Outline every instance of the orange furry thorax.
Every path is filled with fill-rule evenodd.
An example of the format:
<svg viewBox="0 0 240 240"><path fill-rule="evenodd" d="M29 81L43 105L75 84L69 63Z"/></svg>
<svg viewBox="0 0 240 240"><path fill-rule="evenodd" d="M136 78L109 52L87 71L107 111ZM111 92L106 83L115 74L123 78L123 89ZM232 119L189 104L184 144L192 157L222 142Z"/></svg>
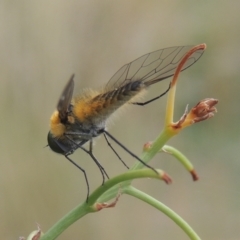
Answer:
<svg viewBox="0 0 240 240"><path fill-rule="evenodd" d="M100 91L95 91L88 89L84 91L84 92L82 95L73 99L73 105L74 105L73 109L73 113L76 118L81 122L83 122L96 115L99 109L100 111L101 107L101 101L92 101L93 98L102 93L98 92Z"/></svg>

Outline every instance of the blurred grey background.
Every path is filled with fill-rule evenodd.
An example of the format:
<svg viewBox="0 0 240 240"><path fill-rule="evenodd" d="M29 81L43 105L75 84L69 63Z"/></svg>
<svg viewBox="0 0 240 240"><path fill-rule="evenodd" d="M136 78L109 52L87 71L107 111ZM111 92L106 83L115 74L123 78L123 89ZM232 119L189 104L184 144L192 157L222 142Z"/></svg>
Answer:
<svg viewBox="0 0 240 240"><path fill-rule="evenodd" d="M146 53L163 48L172 46L207 43L207 50L199 61L181 75L177 91L175 119L179 118L187 104L194 105L203 98L212 97L219 99L218 112L214 118L186 129L168 143L174 146L187 155L194 165L200 177L199 182L193 182L184 168L173 157L162 154L155 157L150 165L163 169L171 175L174 181L170 187L160 181L147 179L135 181L134 185L166 204L186 220L203 239L220 240L233 240L240 239L240 132L239 128L240 116L239 106L240 96L240 17L239 12L240 2L236 0L228 1L219 0L205 1L176 0L170 1L105 0L97 1L88 0L50 1L21 0L17 1L1 0L0 5L0 111L0 149L1 153L0 168L0 225L1 239L9 240L28 235L39 223L43 231L47 230L60 218L86 198L86 186L82 173L62 157L45 148L50 116L54 110L61 92L71 74L75 73L75 94L80 93L83 88L102 87L120 67ZM73 225L57 239L65 239L112 239L116 240L125 239L188 239L181 229L167 217L144 203L124 194L115 208L88 215ZM166 97L145 107L133 106L115 120L109 131L136 154L140 154L144 143L155 138L162 129L166 101ZM103 138L96 140L94 152L111 177L126 170L107 146ZM101 183L101 176L97 167L85 153L79 150L71 157L87 171L92 191ZM169 79L150 88L146 99L150 99L166 89ZM130 156L114 145L116 149L129 166L135 161Z"/></svg>

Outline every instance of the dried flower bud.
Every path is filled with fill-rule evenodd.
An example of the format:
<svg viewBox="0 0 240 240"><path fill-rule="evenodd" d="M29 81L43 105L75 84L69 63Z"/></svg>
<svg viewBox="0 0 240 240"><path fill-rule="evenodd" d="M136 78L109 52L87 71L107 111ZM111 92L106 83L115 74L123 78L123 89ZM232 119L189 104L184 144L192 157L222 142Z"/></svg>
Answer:
<svg viewBox="0 0 240 240"><path fill-rule="evenodd" d="M215 106L218 102L218 100L216 99L211 98L207 98L201 101L193 108L192 109L188 115L191 117L194 123L199 122L205 120L214 116L214 113L218 112Z"/></svg>
<svg viewBox="0 0 240 240"><path fill-rule="evenodd" d="M176 129L183 128L193 124L210 118L213 117L217 110L215 106L218 102L218 100L216 99L210 98L206 98L201 101L194 107L193 107L189 113L187 113L188 111L188 106L187 106L183 115L178 122L173 124L172 127L174 127Z"/></svg>

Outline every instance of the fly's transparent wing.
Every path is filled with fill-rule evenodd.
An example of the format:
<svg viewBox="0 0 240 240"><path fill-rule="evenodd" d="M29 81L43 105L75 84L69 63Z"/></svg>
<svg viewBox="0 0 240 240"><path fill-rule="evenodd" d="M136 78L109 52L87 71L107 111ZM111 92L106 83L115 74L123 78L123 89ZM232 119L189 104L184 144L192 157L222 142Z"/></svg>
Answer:
<svg viewBox="0 0 240 240"><path fill-rule="evenodd" d="M70 79L64 89L61 95L57 106L57 110L59 111L59 115L61 120L65 120L67 116L67 111L69 106L71 102L72 97L74 88L74 79L73 81L74 75L72 75Z"/></svg>
<svg viewBox="0 0 240 240"><path fill-rule="evenodd" d="M109 81L106 86L106 88L116 88L120 87L128 82L135 80L141 80L145 82L156 80L160 81L174 75L174 73L178 65L181 60L185 55L193 46L179 46L177 47L172 47L159 50L146 54L135 60L125 65L117 71L113 77ZM186 69L195 63L203 54L204 50L198 50L188 59L182 69L182 71Z"/></svg>

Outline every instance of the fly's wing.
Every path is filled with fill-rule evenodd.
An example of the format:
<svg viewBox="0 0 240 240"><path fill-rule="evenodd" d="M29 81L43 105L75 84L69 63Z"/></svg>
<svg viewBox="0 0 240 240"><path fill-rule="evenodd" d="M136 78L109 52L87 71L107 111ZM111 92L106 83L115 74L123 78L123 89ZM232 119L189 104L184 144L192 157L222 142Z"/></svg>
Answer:
<svg viewBox="0 0 240 240"><path fill-rule="evenodd" d="M135 80L141 80L145 82L156 80L160 81L174 75L176 69L178 65L181 60L185 55L193 46L179 46L177 47L172 47L159 50L146 54L135 60L125 65L117 71L113 77L109 81L106 86L107 89L120 87L124 85L128 82ZM203 54L204 50L198 50L187 60L181 71L185 70L196 62Z"/></svg>
<svg viewBox="0 0 240 240"><path fill-rule="evenodd" d="M60 119L64 121L67 117L67 113L69 105L70 105L73 93L74 87L74 82L73 77L74 79L74 74L73 74L65 87L61 95L61 96L57 105L57 111L58 109Z"/></svg>

